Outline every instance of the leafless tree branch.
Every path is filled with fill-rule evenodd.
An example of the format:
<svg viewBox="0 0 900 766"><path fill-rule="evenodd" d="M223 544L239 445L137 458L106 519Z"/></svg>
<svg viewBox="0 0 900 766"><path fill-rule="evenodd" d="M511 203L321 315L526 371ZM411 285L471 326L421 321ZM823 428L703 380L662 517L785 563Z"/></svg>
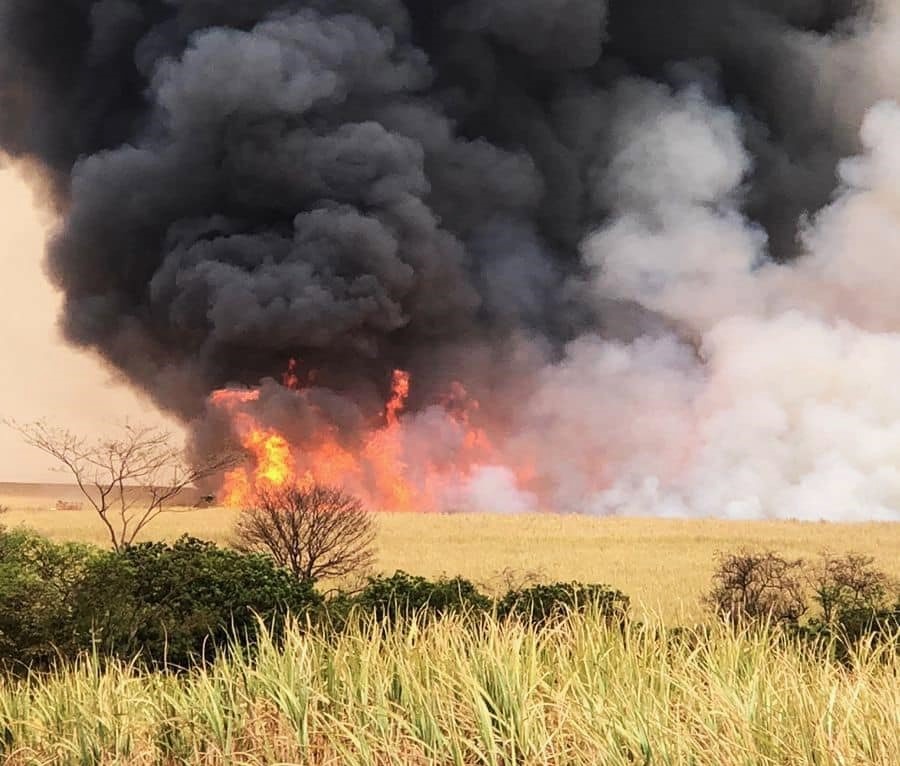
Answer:
<svg viewBox="0 0 900 766"><path fill-rule="evenodd" d="M706 603L724 619L730 623L743 624L768 620L779 623L796 623L807 610L805 594L802 560L789 560L771 551L753 552L743 550L736 553L721 556L714 577L714 587L705 598Z"/></svg>
<svg viewBox="0 0 900 766"><path fill-rule="evenodd" d="M181 449L175 446L170 432L157 427L125 424L118 436L91 441L65 429L51 426L43 421L21 424L7 419L6 424L19 432L25 442L56 459L71 476L106 528L112 547L119 551L131 546L139 534L162 513L179 494L196 483L230 469L238 464L240 456L233 453L209 456L203 460L187 462Z"/></svg>
<svg viewBox="0 0 900 766"><path fill-rule="evenodd" d="M235 545L239 550L269 553L281 567L288 569L301 579L310 580L344 576L370 566L373 561L374 526L372 517L359 500L337 488L317 485L307 488L294 487L280 490L259 491L253 507L242 511L235 529Z"/></svg>

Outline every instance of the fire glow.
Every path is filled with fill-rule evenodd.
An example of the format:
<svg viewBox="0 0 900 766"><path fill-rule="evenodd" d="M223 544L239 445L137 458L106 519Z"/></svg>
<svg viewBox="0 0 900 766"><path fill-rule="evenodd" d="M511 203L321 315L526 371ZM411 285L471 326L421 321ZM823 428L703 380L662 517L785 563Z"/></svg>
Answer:
<svg viewBox="0 0 900 766"><path fill-rule="evenodd" d="M210 404L225 415L247 456L246 464L226 474L220 494L222 503L231 507L243 507L251 503L255 493L260 490L317 484L339 486L359 496L373 509L395 512L428 512L442 509L451 491L462 484L483 466L492 463L494 449L485 431L473 424L480 407L460 383L454 383L446 395L435 406L448 427L455 432L457 447L451 456L436 460L419 455L412 465L409 460L404 415L412 383L410 374L403 370L394 370L390 397L358 444L347 444L333 425L320 428L313 438L302 444L292 444L280 429L262 423L253 411L260 400L259 389L221 389L210 395ZM296 361L292 361L282 379L283 387L297 397L305 397L310 386L301 381Z"/></svg>

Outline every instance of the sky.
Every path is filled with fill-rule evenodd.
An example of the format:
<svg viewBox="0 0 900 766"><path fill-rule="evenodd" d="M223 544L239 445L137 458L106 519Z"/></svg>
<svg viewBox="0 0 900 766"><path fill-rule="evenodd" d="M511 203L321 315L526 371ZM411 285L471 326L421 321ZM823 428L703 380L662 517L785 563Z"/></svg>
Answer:
<svg viewBox="0 0 900 766"><path fill-rule="evenodd" d="M163 417L150 402L123 383L94 355L68 347L57 330L57 316L61 299L43 272L43 251L46 238L53 225L52 216L40 208L28 185L16 169L0 166L0 360L0 421L11 418L22 423L40 419L88 436L97 436L114 431L124 421L165 426L181 437L177 424ZM54 471L54 461L40 452L24 445L18 433L0 424L0 482L48 482L65 481L65 476Z"/></svg>

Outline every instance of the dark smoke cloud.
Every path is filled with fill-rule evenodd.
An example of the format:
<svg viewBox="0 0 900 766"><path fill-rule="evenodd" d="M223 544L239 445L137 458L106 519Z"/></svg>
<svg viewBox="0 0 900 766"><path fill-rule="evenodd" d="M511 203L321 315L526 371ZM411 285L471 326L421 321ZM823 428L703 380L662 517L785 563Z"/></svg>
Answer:
<svg viewBox="0 0 900 766"><path fill-rule="evenodd" d="M582 302L573 286L583 269L578 247L588 232L612 216L615 202L602 194L615 167L612 118L623 84L638 77L679 88L691 83L712 103L727 104L739 115L752 160L740 203L743 214L767 232L773 258L787 261L796 254L796 220L829 200L838 158L852 152L862 111L848 101L845 119L835 119L836 100L821 92L820 51L859 31L870 10L850 0L309 0L1 0L0 5L0 144L7 153L39 162L50 178L63 221L48 250L49 272L66 294L63 328L71 342L97 349L162 406L188 419L200 414L209 391L229 383L253 384L278 372L292 355L319 372L319 383L361 403L381 400L394 366L411 367L423 398L446 380L445 367L470 365L488 385L492 363L506 370L515 338L527 337L553 352L587 328L629 337L655 322L650 313L616 300ZM334 415L351 424L356 413Z"/></svg>

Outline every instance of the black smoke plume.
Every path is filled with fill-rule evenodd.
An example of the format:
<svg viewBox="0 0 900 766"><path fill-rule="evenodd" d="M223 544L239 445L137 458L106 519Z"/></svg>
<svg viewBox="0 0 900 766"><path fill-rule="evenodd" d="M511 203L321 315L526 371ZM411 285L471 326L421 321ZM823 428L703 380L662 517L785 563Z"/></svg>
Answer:
<svg viewBox="0 0 900 766"><path fill-rule="evenodd" d="M278 376L290 357L316 373L317 394L333 421L347 429L384 399L394 368L412 370L414 408L430 403L447 382L458 377L484 393L536 368L518 341L524 338L542 363L562 358L566 344L588 332L629 341L655 326L657 312L614 294L584 298L582 242L618 216L617 198L599 190L615 187L616 112L631 82L656 83L669 95L691 89L707 105L735 114L749 160L729 203L768 242L767 258L782 264L799 256L803 217L830 202L839 159L859 150L858 129L868 101L838 94L846 72L822 73L828 51L877 24L878 6L846 0L155 0L0 0L0 147L42 169L62 219L48 247L48 271L65 296L63 331L72 343L96 350L160 405L187 422L202 416L211 390Z"/></svg>

